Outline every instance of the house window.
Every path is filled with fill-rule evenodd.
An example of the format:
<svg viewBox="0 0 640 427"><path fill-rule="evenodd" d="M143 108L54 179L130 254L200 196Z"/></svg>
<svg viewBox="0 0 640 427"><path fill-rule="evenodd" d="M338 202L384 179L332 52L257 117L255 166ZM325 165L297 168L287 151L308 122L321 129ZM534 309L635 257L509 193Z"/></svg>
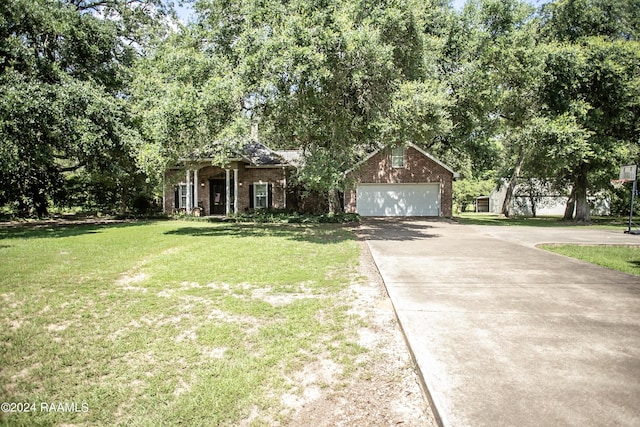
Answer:
<svg viewBox="0 0 640 427"><path fill-rule="evenodd" d="M179 203L178 208L186 208L187 204L187 185L185 184L180 184L179 187Z"/></svg>
<svg viewBox="0 0 640 427"><path fill-rule="evenodd" d="M255 209L263 209L268 207L268 184L264 183L254 183L254 201L253 205Z"/></svg>
<svg viewBox="0 0 640 427"><path fill-rule="evenodd" d="M392 149L392 167L395 168L404 168L404 164L405 148L403 147L397 147Z"/></svg>

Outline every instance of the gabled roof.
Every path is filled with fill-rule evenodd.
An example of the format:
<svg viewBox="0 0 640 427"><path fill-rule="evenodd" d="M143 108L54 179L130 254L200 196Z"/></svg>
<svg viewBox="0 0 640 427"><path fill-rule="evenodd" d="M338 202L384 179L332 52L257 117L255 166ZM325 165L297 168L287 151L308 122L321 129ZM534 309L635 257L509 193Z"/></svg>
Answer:
<svg viewBox="0 0 640 427"><path fill-rule="evenodd" d="M276 167L280 166L285 167L297 167L298 165L293 160L298 160L300 157L300 153L295 154L293 150L279 152L271 149L262 143L256 140L250 140L233 152L228 161L243 161L254 167ZM194 152L190 156L180 159L183 161L188 160L205 161L214 159L214 152L210 149L209 151L205 150L201 152Z"/></svg>
<svg viewBox="0 0 640 427"><path fill-rule="evenodd" d="M304 161L303 154L302 150L276 150L275 152L283 158L288 163L298 168L304 166Z"/></svg>
<svg viewBox="0 0 640 427"><path fill-rule="evenodd" d="M252 140L243 146L241 151L238 153L242 158L247 160L251 165L258 166L264 166L289 165L289 163L279 154L258 141Z"/></svg>
<svg viewBox="0 0 640 427"><path fill-rule="evenodd" d="M454 178L459 178L459 173L455 172L452 168L442 162L427 152L416 145L410 142L405 145L413 148L428 158L448 171L452 173ZM350 173L354 171L373 157L381 151L389 147L387 146L382 146L376 150L371 153L358 163L352 168L345 172L345 175Z"/></svg>

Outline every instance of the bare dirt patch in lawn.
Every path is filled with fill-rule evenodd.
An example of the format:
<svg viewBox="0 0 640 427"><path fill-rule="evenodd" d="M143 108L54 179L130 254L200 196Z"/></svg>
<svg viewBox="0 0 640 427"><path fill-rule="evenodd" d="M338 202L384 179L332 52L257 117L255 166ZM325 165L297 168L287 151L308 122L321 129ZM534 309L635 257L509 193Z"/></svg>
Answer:
<svg viewBox="0 0 640 427"><path fill-rule="evenodd" d="M296 300L312 298L319 298L323 295L314 295L311 289L304 287L304 285L300 285L299 288L300 292L280 292L274 291L273 287L268 286L264 287L251 289L251 298L255 299L259 299L268 303L275 307L290 304Z"/></svg>
<svg viewBox="0 0 640 427"><path fill-rule="evenodd" d="M282 245L282 253L255 270L254 261L235 263L237 255L223 257L219 266L234 265L205 275L190 269L177 273L166 265L181 260L172 256L183 250L202 257L189 260L205 267L211 254L197 251L206 246L201 240L166 233L171 224L162 223L131 229L136 243L154 238L152 247L143 246L125 257L113 238L124 234L119 227L106 227L90 239L51 240L46 233L34 234L44 240L26 239L20 244L57 255L61 252L78 255L77 263L66 269L57 268L58 258L51 257L51 285L39 286L40 272L34 268L24 276L25 291L9 286L0 292L1 314L9 339L2 341L4 393L6 397L22 396L50 400L60 395L86 400L97 410L89 415L94 424L154 424L197 423L201 418L207 424L319 426L360 425L435 425L381 279L366 247L362 242L359 272L353 269L359 248L345 230L330 230L336 243L320 247L312 234L299 245L298 229L279 235L280 229L266 227L264 246ZM93 250L80 257L88 243L105 246L105 252L114 254L107 274L92 260ZM51 238L93 233L91 228L52 228ZM229 247L234 235L214 234L216 246ZM237 268L244 283L225 283ZM254 239L243 240L243 253L255 249ZM65 418L47 416L51 424L65 422ZM68 292L76 277L82 286L73 287L73 299ZM287 268L298 257L305 264ZM15 424L32 423L16 415ZM313 233L329 233L319 225ZM194 414L186 408L196 408L202 412ZM87 422L83 417L75 419L80 424ZM43 417L33 423L48 423Z"/></svg>
<svg viewBox="0 0 640 427"><path fill-rule="evenodd" d="M355 281L348 290L354 297L353 306L350 313L361 319L361 326L358 331L360 345L368 349L359 359L354 371L343 376L339 370L326 368L334 366L332 360L322 361L309 365L306 369L315 368L317 372L305 372L308 381L297 382L301 390L297 390L296 397L284 395L282 401L294 411L289 426L347 426L356 425L379 426L397 425L410 426L437 426L428 403L422 393L413 364L382 281L366 244L362 242L360 261L360 274L366 277L366 282Z"/></svg>
<svg viewBox="0 0 640 427"><path fill-rule="evenodd" d="M140 283L146 281L149 277L148 273L141 272L136 274L130 275L128 273L124 274L116 281L116 285L122 286L126 290L132 288L130 285L136 283Z"/></svg>

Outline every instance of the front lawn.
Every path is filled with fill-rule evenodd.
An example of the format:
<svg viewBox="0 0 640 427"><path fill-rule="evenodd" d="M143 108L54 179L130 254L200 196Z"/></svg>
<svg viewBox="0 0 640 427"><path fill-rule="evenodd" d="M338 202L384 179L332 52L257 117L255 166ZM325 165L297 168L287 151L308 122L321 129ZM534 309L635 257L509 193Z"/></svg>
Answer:
<svg viewBox="0 0 640 427"><path fill-rule="evenodd" d="M612 269L640 276L640 246L596 245L580 245L558 244L545 244L538 247L552 252L561 254Z"/></svg>
<svg viewBox="0 0 640 427"><path fill-rule="evenodd" d="M0 402L34 402L37 410L25 413L0 413L0 421L20 425L78 424L83 425L236 425L242 421L260 426L286 421L289 412L283 395L293 399L301 392L295 380L301 368L320 359L332 361L336 375L348 371L362 350L348 330L353 320L345 287L352 281L360 250L352 234L338 225L241 225L167 221L160 222L32 228L0 228L0 346ZM67 403L66 411L42 411L41 403Z"/></svg>

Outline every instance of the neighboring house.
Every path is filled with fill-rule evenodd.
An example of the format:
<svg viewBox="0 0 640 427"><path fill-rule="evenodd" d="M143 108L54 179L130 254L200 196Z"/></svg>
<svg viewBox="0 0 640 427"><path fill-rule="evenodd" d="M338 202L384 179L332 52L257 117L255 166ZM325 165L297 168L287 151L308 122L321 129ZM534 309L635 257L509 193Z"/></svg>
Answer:
<svg viewBox="0 0 640 427"><path fill-rule="evenodd" d="M570 190L562 191L555 190L552 186L543 180L533 179L527 179L520 182L515 189L511 208L513 215L526 216L533 216L535 210L535 216L563 216L564 214ZM504 201L506 196L507 186L506 182L496 189L488 196L483 196L476 198L476 211L501 214ZM602 194L588 197L591 208L591 215L610 215L610 201Z"/></svg>
<svg viewBox="0 0 640 427"><path fill-rule="evenodd" d="M266 208L285 209L289 207L288 198L288 184L291 174L295 169L294 163L299 157L299 153L294 151L275 151L254 140L245 145L235 157L229 158L224 167L213 166L211 158L190 159L165 172L164 213L186 212L204 215L226 215L245 212L249 210Z"/></svg>
<svg viewBox="0 0 640 427"><path fill-rule="evenodd" d="M395 148L385 147L374 152L362 161L354 168L346 173L347 190L344 195L346 212L358 213L363 216L419 216L452 217L452 181L459 176L449 167L415 145L409 144Z"/></svg>

